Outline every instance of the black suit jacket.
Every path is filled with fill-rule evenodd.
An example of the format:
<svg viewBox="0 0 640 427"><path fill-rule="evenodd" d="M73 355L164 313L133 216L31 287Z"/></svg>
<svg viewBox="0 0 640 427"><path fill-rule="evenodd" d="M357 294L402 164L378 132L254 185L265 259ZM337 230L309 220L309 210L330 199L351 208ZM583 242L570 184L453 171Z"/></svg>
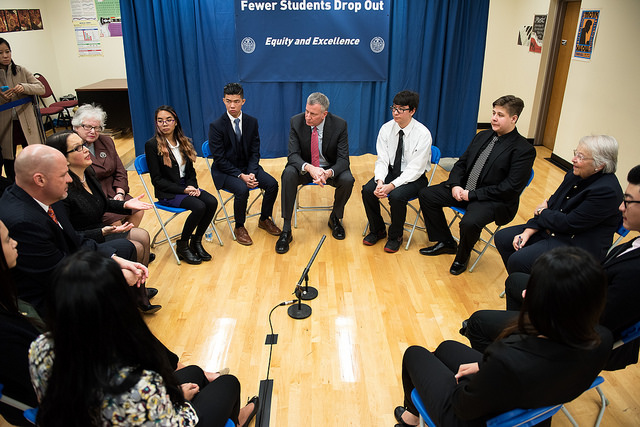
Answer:
<svg viewBox="0 0 640 427"><path fill-rule="evenodd" d="M606 258L603 264L608 280L607 295L607 305L599 322L611 330L614 337L618 337L622 331L640 320L640 284L638 280L640 276L640 249L636 249L619 257L618 255L630 248L633 241L616 246ZM640 339L637 339L613 351L606 367L607 370L621 369L630 364L637 363L640 346Z"/></svg>
<svg viewBox="0 0 640 427"><path fill-rule="evenodd" d="M186 185L181 184L179 168L178 164L170 150L169 153L171 160L171 166L167 167L163 162L162 156L158 153L157 146L157 142L155 137L148 140L145 144L145 151L147 163L156 198L172 199L179 194L184 194L184 189L190 185L198 189L196 174L193 164L190 159L186 158L185 171L185 179Z"/></svg>
<svg viewBox="0 0 640 427"><path fill-rule="evenodd" d="M349 153L347 124L345 120L329 112L325 118L323 131L322 150L322 154L330 165L325 169L333 169L335 177L339 176L344 171L349 169ZM311 150L310 146L311 138L311 128L306 124L304 112L292 117L290 121L290 130L288 154L288 161L287 165L293 165L299 172L305 163L311 163Z"/></svg>
<svg viewBox="0 0 640 427"><path fill-rule="evenodd" d="M260 151L260 141L257 119L244 113L242 115L242 132L241 145L237 147L233 123L231 122L226 112L209 125L209 142L212 155L214 160L211 171L214 182L219 189L223 183L226 175L237 177L242 173L251 174L257 174L259 169Z"/></svg>
<svg viewBox="0 0 640 427"><path fill-rule="evenodd" d="M66 210L61 201L55 203L51 205L62 228L55 223L35 200L15 183L6 190L0 200L0 218L8 228L10 236L18 242L19 254L16 267L11 270L17 289L19 298L30 303L42 314L44 307L43 303L51 283L51 275L63 258L81 249L96 250L107 256L113 255L116 251L106 244L99 245L94 241L77 232L73 227L66 214Z"/></svg>
<svg viewBox="0 0 640 427"><path fill-rule="evenodd" d="M475 190L469 192L469 202L478 201L488 201L493 202L495 209L495 222L499 225L504 225L513 219L518 209L520 195L526 186L530 176L536 154L534 147L515 129L511 132L500 137L500 141L493 149L483 168ZM495 135L493 129L477 133L467 149L455 164L445 185L449 187L460 186L464 188L476 158L485 143Z"/></svg>
<svg viewBox="0 0 640 427"><path fill-rule="evenodd" d="M547 208L526 223L526 227L538 230L548 230L554 234L554 238L564 241L566 245L578 246L593 254L598 260L602 261L611 245L614 233L618 229L621 218L621 214L618 209L623 199L623 193L617 178L614 174L605 174L599 172L585 179L580 178L569 171L556 191L549 199Z"/></svg>

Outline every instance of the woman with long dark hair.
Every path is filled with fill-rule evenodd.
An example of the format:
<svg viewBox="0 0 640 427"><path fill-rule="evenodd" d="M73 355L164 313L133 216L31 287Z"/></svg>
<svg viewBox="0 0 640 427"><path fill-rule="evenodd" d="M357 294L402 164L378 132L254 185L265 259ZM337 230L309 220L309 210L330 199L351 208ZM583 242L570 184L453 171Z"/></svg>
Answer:
<svg viewBox="0 0 640 427"><path fill-rule="evenodd" d="M25 146L30 144L43 143L44 137L41 132L41 125L35 113L34 105L26 99L32 95L42 95L46 92L43 84L34 77L32 73L25 68L14 63L10 46L7 40L0 38L0 86L5 86L9 89L0 90L0 107L4 104L25 99L25 102L10 108L0 111L0 157L3 161L6 177L13 181L15 177L13 165L17 145Z"/></svg>
<svg viewBox="0 0 640 427"><path fill-rule="evenodd" d="M612 335L597 323L604 307L606 282L603 271L592 256L580 248L560 247L541 255L534 264L521 311L517 323L506 329L498 340L487 348L483 354L455 341L445 341L433 352L418 346L408 347L403 358L402 376L404 392L404 406L396 407L394 414L400 426L418 425L417 411L411 400L411 391L416 388L431 418L437 425L452 426L485 425L487 419L516 408L535 408L565 403L574 399L587 389L605 365L612 347Z"/></svg>
<svg viewBox="0 0 640 427"><path fill-rule="evenodd" d="M2 347L0 354L0 384L4 385L3 394L29 406L37 406L37 400L29 379L28 356L29 345L39 334L43 330L44 326L34 308L24 302L17 299L13 280L10 271L17 264L17 242L10 237L7 227L0 220L0 243L2 247L0 251L0 340ZM30 425L24 417L21 411L0 402L0 414L7 421L14 425Z"/></svg>
<svg viewBox="0 0 640 427"><path fill-rule="evenodd" d="M156 110L154 115L156 126L155 136L146 142L145 147L146 158L155 193L160 203L169 206L183 208L191 211L184 224L181 236L177 243L176 251L179 258L190 264L199 264L203 261L208 261L212 259L211 255L207 253L202 245L202 238L215 214L218 203L217 199L204 190L199 188L194 167L196 159L196 151L189 138L185 136L176 112L171 106L163 105Z"/></svg>
<svg viewBox="0 0 640 427"><path fill-rule="evenodd" d="M150 331L132 303L127 303L127 284L119 267L115 262L94 252L78 252L65 259L54 274L48 322L51 332L40 336L31 346L29 354L31 378L40 403L37 422L41 426L141 425L146 426L223 426L229 418L245 426L257 410L257 397L240 410L240 384L234 376L222 375L209 382L201 369L195 367L202 378L199 383L185 383L177 378L185 368L174 373L167 356L167 352Z"/></svg>

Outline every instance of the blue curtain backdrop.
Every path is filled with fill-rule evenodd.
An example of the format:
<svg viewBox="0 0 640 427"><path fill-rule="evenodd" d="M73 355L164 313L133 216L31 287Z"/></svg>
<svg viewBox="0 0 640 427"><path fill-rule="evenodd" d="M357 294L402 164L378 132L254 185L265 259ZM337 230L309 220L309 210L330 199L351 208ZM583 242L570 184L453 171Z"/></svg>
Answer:
<svg viewBox="0 0 640 427"><path fill-rule="evenodd" d="M280 83L242 83L247 101L242 110L258 118L261 137L261 154L264 158L287 156L289 117L303 111L308 94L317 90L325 93L331 101L330 111L348 120L350 155L375 153L375 142L380 125L392 118L389 109L394 94L403 89L416 90L420 95L420 105L414 117L430 129L435 143L445 156L460 156L476 131L488 13L489 0L393 0L391 8L391 31L389 47L389 78L388 82ZM202 142L208 138L209 123L225 111L222 101L222 87L229 82L238 81L235 42L234 6L231 0L120 0L123 28L123 37L134 138L137 154L144 152L144 142L154 135L153 112L162 104L172 105L178 113L186 134L192 138L199 153Z"/></svg>

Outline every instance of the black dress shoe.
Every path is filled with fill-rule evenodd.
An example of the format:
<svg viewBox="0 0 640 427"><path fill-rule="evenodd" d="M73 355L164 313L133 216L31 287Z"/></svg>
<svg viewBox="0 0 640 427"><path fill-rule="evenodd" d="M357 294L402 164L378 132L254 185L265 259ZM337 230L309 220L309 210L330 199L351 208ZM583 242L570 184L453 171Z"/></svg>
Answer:
<svg viewBox="0 0 640 427"><path fill-rule="evenodd" d="M202 263L202 260L196 253L192 252L189 246L189 242L187 240L183 241L179 240L176 243L176 252L180 260L185 260L189 264L197 265Z"/></svg>
<svg viewBox="0 0 640 427"><path fill-rule="evenodd" d="M245 427L248 426L256 414L258 410L259 406L259 400L258 396L254 396L254 397L250 399L247 403L247 405L253 403L254 407L247 420L241 427Z"/></svg>
<svg viewBox="0 0 640 427"><path fill-rule="evenodd" d="M467 269L468 261L463 263L464 262L454 261L451 266L450 271L451 275L458 275L462 273Z"/></svg>
<svg viewBox="0 0 640 427"><path fill-rule="evenodd" d="M276 243L275 249L278 254L283 254L289 251L289 245L292 241L293 240L291 231L283 231L280 235Z"/></svg>
<svg viewBox="0 0 640 427"><path fill-rule="evenodd" d="M158 289L149 287L150 288L146 288L147 294L147 296L149 300L156 296L158 293Z"/></svg>
<svg viewBox="0 0 640 427"><path fill-rule="evenodd" d="M146 314L151 314L155 313L161 309L163 307L160 305L146 304L138 304L138 308L141 313Z"/></svg>
<svg viewBox="0 0 640 427"><path fill-rule="evenodd" d="M423 248L419 250L420 254L428 256L434 256L442 254L456 254L457 249L457 245L455 241L450 242L439 242L434 245L429 247Z"/></svg>
<svg viewBox="0 0 640 427"><path fill-rule="evenodd" d="M403 419L402 420L402 415L407 409L401 406L399 406L395 408L394 412L394 416L398 422L397 426L408 427L406 426L416 427L409 424L405 423Z"/></svg>
<svg viewBox="0 0 640 427"><path fill-rule="evenodd" d="M328 222L328 226L332 229L332 235L335 239L340 240L346 239L345 238L345 231L339 219L334 217L335 216L331 215Z"/></svg>
<svg viewBox="0 0 640 427"><path fill-rule="evenodd" d="M148 263L150 264L152 262L156 259L156 257L155 253L149 253L149 259Z"/></svg>

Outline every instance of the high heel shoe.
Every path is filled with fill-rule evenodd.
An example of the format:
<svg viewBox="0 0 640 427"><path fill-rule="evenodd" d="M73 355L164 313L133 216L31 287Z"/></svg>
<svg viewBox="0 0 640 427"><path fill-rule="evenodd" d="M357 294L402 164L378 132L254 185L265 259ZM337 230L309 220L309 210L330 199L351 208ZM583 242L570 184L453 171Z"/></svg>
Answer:
<svg viewBox="0 0 640 427"><path fill-rule="evenodd" d="M143 314L151 314L155 313L161 309L162 307L161 305L147 304L143 304L139 303L138 306L138 310Z"/></svg>
<svg viewBox="0 0 640 427"><path fill-rule="evenodd" d="M255 416L258 410L259 406L259 400L258 396L255 396L248 400L247 405L253 403L254 407L247 420L247 421L239 427L247 427Z"/></svg>

